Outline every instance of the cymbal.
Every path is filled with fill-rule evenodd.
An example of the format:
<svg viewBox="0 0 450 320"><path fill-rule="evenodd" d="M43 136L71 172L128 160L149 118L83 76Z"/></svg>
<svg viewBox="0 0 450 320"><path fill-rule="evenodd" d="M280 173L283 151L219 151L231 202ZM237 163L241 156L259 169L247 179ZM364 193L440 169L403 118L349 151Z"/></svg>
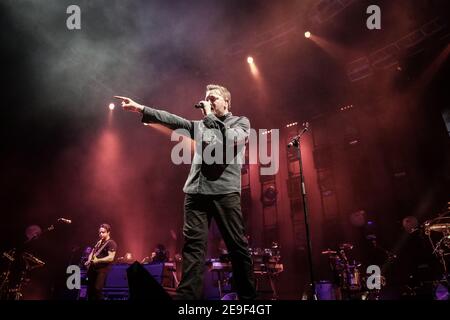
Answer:
<svg viewBox="0 0 450 320"><path fill-rule="evenodd" d="M337 252L333 250L329 249L323 251L320 253L324 255L329 254L337 254Z"/></svg>
<svg viewBox="0 0 450 320"><path fill-rule="evenodd" d="M439 216L439 217L426 221L423 225L426 233L429 234L431 230L432 231L445 233L449 233L450 231L450 217L446 216Z"/></svg>
<svg viewBox="0 0 450 320"><path fill-rule="evenodd" d="M438 232L443 232L450 231L450 223L435 223L437 224L428 225L427 228L428 230Z"/></svg>
<svg viewBox="0 0 450 320"><path fill-rule="evenodd" d="M22 255L23 259L29 263L30 263L34 264L32 266L33 268L40 267L44 266L45 264L46 263L31 254L27 252L23 252Z"/></svg>

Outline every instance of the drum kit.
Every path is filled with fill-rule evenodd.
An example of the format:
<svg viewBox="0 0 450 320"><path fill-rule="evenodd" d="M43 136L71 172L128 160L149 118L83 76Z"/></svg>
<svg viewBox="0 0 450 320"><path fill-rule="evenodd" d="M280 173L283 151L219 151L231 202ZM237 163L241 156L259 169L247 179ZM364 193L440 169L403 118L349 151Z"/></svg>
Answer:
<svg viewBox="0 0 450 320"><path fill-rule="evenodd" d="M450 276L448 268L450 261L450 201L447 210L439 214L434 218L428 220L420 225L415 217L407 217L403 219L403 226L406 232L420 240L419 244L423 244L430 258L423 263L417 266L414 274L410 275L411 280L407 287L409 290L407 296L413 298L430 297L436 300L449 300Z"/></svg>
<svg viewBox="0 0 450 320"><path fill-rule="evenodd" d="M450 261L450 202L449 205L449 210L441 214L435 218L427 221L422 225L423 232L427 237L432 249L432 253L436 256L441 266L442 272L442 276L440 280L435 282L434 299L439 300L449 300L450 298L449 292L450 286L450 276L448 268L448 265Z"/></svg>
<svg viewBox="0 0 450 320"><path fill-rule="evenodd" d="M434 218L426 221L421 225L415 217L407 217L403 219L402 224L405 231L411 235L416 235L415 239L419 239L423 243L429 242L428 250L432 250L431 254L435 257L437 263L440 267L437 277L433 278L434 274L423 275L432 280L423 280L412 289L409 285L405 286L411 291L401 294L409 297L420 296L423 288L431 285L427 282L433 282L431 291L427 289L429 293L429 297L438 300L450 300L449 291L449 287L450 275L448 270L450 261L450 209ZM321 281L317 282L316 287L317 294L327 299L363 299L380 299L380 292L386 285L386 279L382 274L380 277L381 289L374 290L367 287L367 276L360 262L350 259L353 248L353 245L349 243L342 243L334 250L328 249L321 252L328 257L329 265L333 275L333 281ZM385 265L394 261L398 257L383 248L386 258ZM374 246L380 248L375 242Z"/></svg>
<svg viewBox="0 0 450 320"><path fill-rule="evenodd" d="M447 214L438 216L438 217L431 220L426 221L423 225L424 234L427 236L432 248L434 254L439 260L442 266L445 275L448 275L448 259L450 256L450 217L449 212Z"/></svg>
<svg viewBox="0 0 450 320"><path fill-rule="evenodd" d="M318 288L317 292L319 300L324 294L328 297L333 297L333 299L352 299L356 297L363 297L363 292L365 288L365 278L361 270L362 264L349 258L354 246L349 243L341 243L336 251L329 249L322 251L322 254L328 256L329 266L332 272L334 280L328 285L322 281L315 286ZM335 291L326 293L320 291L321 290L331 290Z"/></svg>
<svg viewBox="0 0 450 320"><path fill-rule="evenodd" d="M46 263L26 250L29 250L31 244L39 239L45 234L56 229L56 224L53 224L43 230L37 225L30 225L25 230L26 241L4 252L0 256L0 263L1 267L0 274L0 300L19 300L24 299L24 294L25 288L31 283L30 276L33 270L44 267ZM56 220L60 223L70 223L70 220L65 219L61 219Z"/></svg>
<svg viewBox="0 0 450 320"><path fill-rule="evenodd" d="M37 268L43 267L46 263L28 252L21 252L14 248L8 251L2 253L2 257L7 263L7 267L5 271L0 274L0 300L21 300L23 297L23 289L29 282L29 272Z"/></svg>
<svg viewBox="0 0 450 320"><path fill-rule="evenodd" d="M383 274L378 275L377 281L379 285L376 289L368 285L368 276L372 276L372 272L367 275L362 263L350 258L355 245L348 243L343 243L339 245L337 250L333 250L329 249L322 251L322 254L328 256L329 264L333 277L333 281L321 281L316 284L316 292L318 299L333 300L379 300L381 291L386 285L386 279ZM395 255L373 243L375 235L371 235L367 240L371 240L373 245L384 252L386 257L385 265L391 262L397 258Z"/></svg>

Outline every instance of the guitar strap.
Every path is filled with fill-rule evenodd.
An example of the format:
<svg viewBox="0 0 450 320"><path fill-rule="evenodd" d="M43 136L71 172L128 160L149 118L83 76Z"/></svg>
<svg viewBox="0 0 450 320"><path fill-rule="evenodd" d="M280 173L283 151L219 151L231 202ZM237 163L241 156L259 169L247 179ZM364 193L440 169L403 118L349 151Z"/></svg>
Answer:
<svg viewBox="0 0 450 320"><path fill-rule="evenodd" d="M106 246L110 241L111 239L107 240L99 249L95 250L95 249L99 243L100 243L102 242L98 242L96 246L94 247L95 253L94 251L93 258L94 256L97 257L97 254L101 252Z"/></svg>

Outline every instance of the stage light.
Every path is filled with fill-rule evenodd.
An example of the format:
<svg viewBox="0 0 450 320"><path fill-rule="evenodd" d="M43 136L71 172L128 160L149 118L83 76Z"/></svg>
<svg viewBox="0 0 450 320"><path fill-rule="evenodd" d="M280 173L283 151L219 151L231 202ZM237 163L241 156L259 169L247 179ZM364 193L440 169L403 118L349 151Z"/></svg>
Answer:
<svg viewBox="0 0 450 320"><path fill-rule="evenodd" d="M115 106L113 103L110 103L109 105L109 109L112 110L114 110Z"/></svg>
<svg viewBox="0 0 450 320"><path fill-rule="evenodd" d="M290 123L286 125L286 129L287 128L294 126L298 124L297 122L292 122L294 123Z"/></svg>
<svg viewBox="0 0 450 320"><path fill-rule="evenodd" d="M304 33L305 38L310 38L311 37L311 33L308 31Z"/></svg>
<svg viewBox="0 0 450 320"><path fill-rule="evenodd" d="M253 57L249 56L247 59L247 63L252 64L254 63L254 61Z"/></svg>

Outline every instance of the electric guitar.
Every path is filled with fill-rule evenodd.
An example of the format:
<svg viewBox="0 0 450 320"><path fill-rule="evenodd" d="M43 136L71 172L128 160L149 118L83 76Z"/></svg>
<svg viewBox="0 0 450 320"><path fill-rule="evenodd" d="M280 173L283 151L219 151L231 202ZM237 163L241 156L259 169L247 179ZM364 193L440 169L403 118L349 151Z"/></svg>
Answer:
<svg viewBox="0 0 450 320"><path fill-rule="evenodd" d="M88 270L93 264L94 257L95 258L97 258L97 256L106 246L110 241L111 240L107 240L99 249L99 246L101 242L101 240L97 242L97 243L92 250L93 254L89 256L91 257L86 261L85 265Z"/></svg>

